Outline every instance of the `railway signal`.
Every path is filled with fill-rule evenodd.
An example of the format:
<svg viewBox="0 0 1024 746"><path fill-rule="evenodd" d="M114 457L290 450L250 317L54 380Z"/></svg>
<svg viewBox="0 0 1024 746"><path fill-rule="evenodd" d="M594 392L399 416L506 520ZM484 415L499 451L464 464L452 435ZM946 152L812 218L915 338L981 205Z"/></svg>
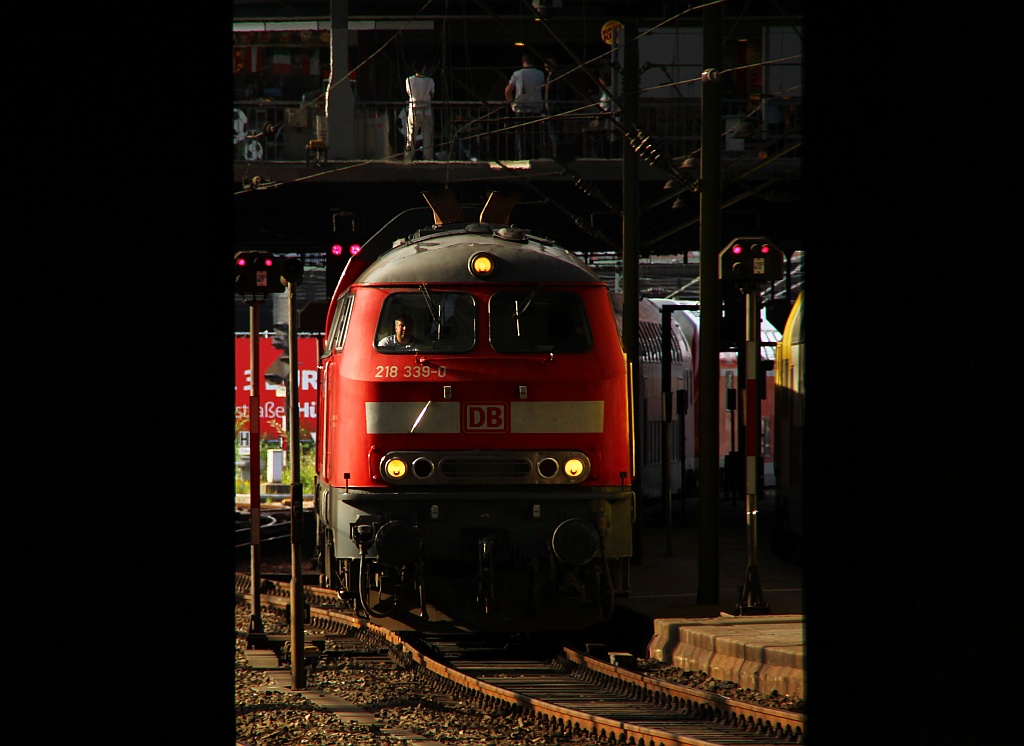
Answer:
<svg viewBox="0 0 1024 746"><path fill-rule="evenodd" d="M295 355L295 287L301 283L304 265L299 257L282 257L266 252L240 252L235 255L236 276L235 283L236 292L248 296L245 301L250 307L250 369L255 377L259 359L258 307L269 293L287 292L288 320L286 324L275 325L272 345L284 351L275 365L280 369L273 374L268 370L266 378L287 382L289 459L291 466L290 496L292 512L292 651L293 689L300 690L306 687L303 663L303 616L305 606L302 602L301 551L303 496L299 474L297 380L295 367L288 363ZM253 604L247 641L249 647L266 647L267 641L261 618L259 595L260 546L260 485L258 471L259 459L257 454L250 459L251 476L250 515L252 526L252 552ZM250 399L250 443L259 443L259 387L253 381Z"/></svg>
<svg viewBox="0 0 1024 746"><path fill-rule="evenodd" d="M719 278L722 283L736 283L740 292L746 295L745 343L740 348L745 382L743 407L745 414L745 453L746 513L748 548L748 563L745 583L740 588L737 613L767 613L770 609L763 596L757 564L757 485L758 462L760 458L758 383L760 368L760 283L779 280L783 277L785 258L783 252L767 239L762 237L743 237L731 240L719 253Z"/></svg>
<svg viewBox="0 0 1024 746"><path fill-rule="evenodd" d="M357 216L353 212L340 209L333 209L331 213L332 234L329 239L330 242L326 250L326 288L327 296L331 297L344 270L349 260L361 251L361 243L356 234Z"/></svg>
<svg viewBox="0 0 1024 746"><path fill-rule="evenodd" d="M332 294L348 260L351 255L350 246L346 241L340 239L332 242L327 250L326 257L326 286L328 295ZM358 252L358 246L355 251Z"/></svg>
<svg viewBox="0 0 1024 746"><path fill-rule="evenodd" d="M255 453L250 456L250 501L252 601L247 642L248 648L260 648L268 646L261 614L260 572L261 562L260 530L261 526L260 513L261 488L259 475L260 409L259 386L250 385L248 444L256 444ZM250 339L250 371L258 371L259 359L258 333L259 329L259 308L265 296L255 290L260 256L255 252L244 252L235 255L236 273L236 292L250 296L243 300L249 307ZM266 281L265 270L258 270L264 273L259 279Z"/></svg>
<svg viewBox="0 0 1024 746"><path fill-rule="evenodd" d="M759 282L781 280L784 272L785 254L767 239L762 237L735 238L719 252L719 279L724 282Z"/></svg>
<svg viewBox="0 0 1024 746"><path fill-rule="evenodd" d="M268 252L237 252L235 256L235 290L237 294L250 295L277 293L283 292L288 284L301 284L303 269L302 260L296 257L280 257Z"/></svg>
<svg viewBox="0 0 1024 746"><path fill-rule="evenodd" d="M268 252L247 251L235 253L235 292L244 296L250 312L250 369L254 374L259 368L259 307L268 294L290 290L289 304L293 304L294 288L302 281L303 261L296 257L280 257ZM262 621L259 585L260 563L260 506L259 451L258 446L250 459L251 566L253 597L247 643L250 648L267 646L267 639ZM251 389L249 409L250 417L249 443L258 445L260 441L260 405L259 388L254 381ZM279 341L275 336L275 348Z"/></svg>
<svg viewBox="0 0 1024 746"><path fill-rule="evenodd" d="M275 265L275 258L272 254L264 252L240 252L235 254L234 260L235 266L235 292L246 295L265 294L276 292L272 284L280 285L277 281L277 269Z"/></svg>

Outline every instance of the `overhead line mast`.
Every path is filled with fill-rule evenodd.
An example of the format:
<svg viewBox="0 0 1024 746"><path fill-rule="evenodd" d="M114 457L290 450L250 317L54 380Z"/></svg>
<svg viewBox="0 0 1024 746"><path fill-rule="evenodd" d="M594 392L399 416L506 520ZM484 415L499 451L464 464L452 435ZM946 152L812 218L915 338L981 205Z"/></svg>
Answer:
<svg viewBox="0 0 1024 746"><path fill-rule="evenodd" d="M722 5L715 3L704 8L702 95L701 100L700 215L700 288L701 326L698 348L699 367L698 371L699 443L701 449L698 462L699 488L698 604L716 604L719 600L719 573L718 516L719 484L718 461L719 423L717 417L707 415L719 411L719 321L721 296L718 279L718 253L720 242L721 158L721 89L718 83L718 74L722 61L721 35Z"/></svg>

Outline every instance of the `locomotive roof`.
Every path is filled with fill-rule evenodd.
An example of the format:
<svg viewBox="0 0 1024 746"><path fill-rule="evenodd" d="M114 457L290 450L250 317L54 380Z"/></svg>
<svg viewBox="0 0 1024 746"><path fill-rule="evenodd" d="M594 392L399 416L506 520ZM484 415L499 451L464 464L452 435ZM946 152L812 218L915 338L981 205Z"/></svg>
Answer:
<svg viewBox="0 0 1024 746"><path fill-rule="evenodd" d="M520 228L479 223L464 223L423 229L408 237L397 241L392 249L383 253L355 281L361 284L465 282L473 279L468 269L470 257L479 252L487 252L495 258L495 272L484 281L496 283L603 283L593 270L578 256L550 241L530 235Z"/></svg>

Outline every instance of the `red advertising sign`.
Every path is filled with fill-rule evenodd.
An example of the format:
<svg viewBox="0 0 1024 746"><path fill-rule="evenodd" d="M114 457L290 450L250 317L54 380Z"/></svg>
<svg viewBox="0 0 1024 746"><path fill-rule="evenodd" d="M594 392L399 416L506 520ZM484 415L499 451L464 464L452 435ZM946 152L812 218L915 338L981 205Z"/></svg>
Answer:
<svg viewBox="0 0 1024 746"><path fill-rule="evenodd" d="M259 387L260 433L276 438L283 432L287 435L287 400L285 393L287 382L279 385L266 380L265 375L273 366L273 372L279 372L282 366L274 364L288 351L273 348L271 335L261 336L258 341L258 370L256 375L252 375L250 338L248 334L235 336L235 431L249 429L251 386L254 379ZM317 423L317 391L318 337L298 336L296 340L298 349L297 384L300 434L303 441L315 436Z"/></svg>

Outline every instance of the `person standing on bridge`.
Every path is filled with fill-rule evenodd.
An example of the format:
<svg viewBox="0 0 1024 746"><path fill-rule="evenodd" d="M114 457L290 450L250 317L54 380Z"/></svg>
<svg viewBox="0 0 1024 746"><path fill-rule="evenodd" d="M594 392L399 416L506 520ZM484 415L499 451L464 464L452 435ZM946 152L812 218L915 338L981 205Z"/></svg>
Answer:
<svg viewBox="0 0 1024 746"><path fill-rule="evenodd" d="M414 74L408 77L405 82L409 103L406 130L407 142L404 157L405 162L410 162L415 158L417 134L422 137L423 147L423 160L434 160L432 100L435 92L435 84L433 78L428 75L426 64L418 60L413 63Z"/></svg>
<svg viewBox="0 0 1024 746"><path fill-rule="evenodd" d="M546 79L545 72L537 66L537 60L532 53L525 51L522 56L522 67L513 72L504 92L506 100L510 105L516 118L535 118L543 114ZM516 126L516 158L522 159L532 156L536 148L538 133L534 124Z"/></svg>

